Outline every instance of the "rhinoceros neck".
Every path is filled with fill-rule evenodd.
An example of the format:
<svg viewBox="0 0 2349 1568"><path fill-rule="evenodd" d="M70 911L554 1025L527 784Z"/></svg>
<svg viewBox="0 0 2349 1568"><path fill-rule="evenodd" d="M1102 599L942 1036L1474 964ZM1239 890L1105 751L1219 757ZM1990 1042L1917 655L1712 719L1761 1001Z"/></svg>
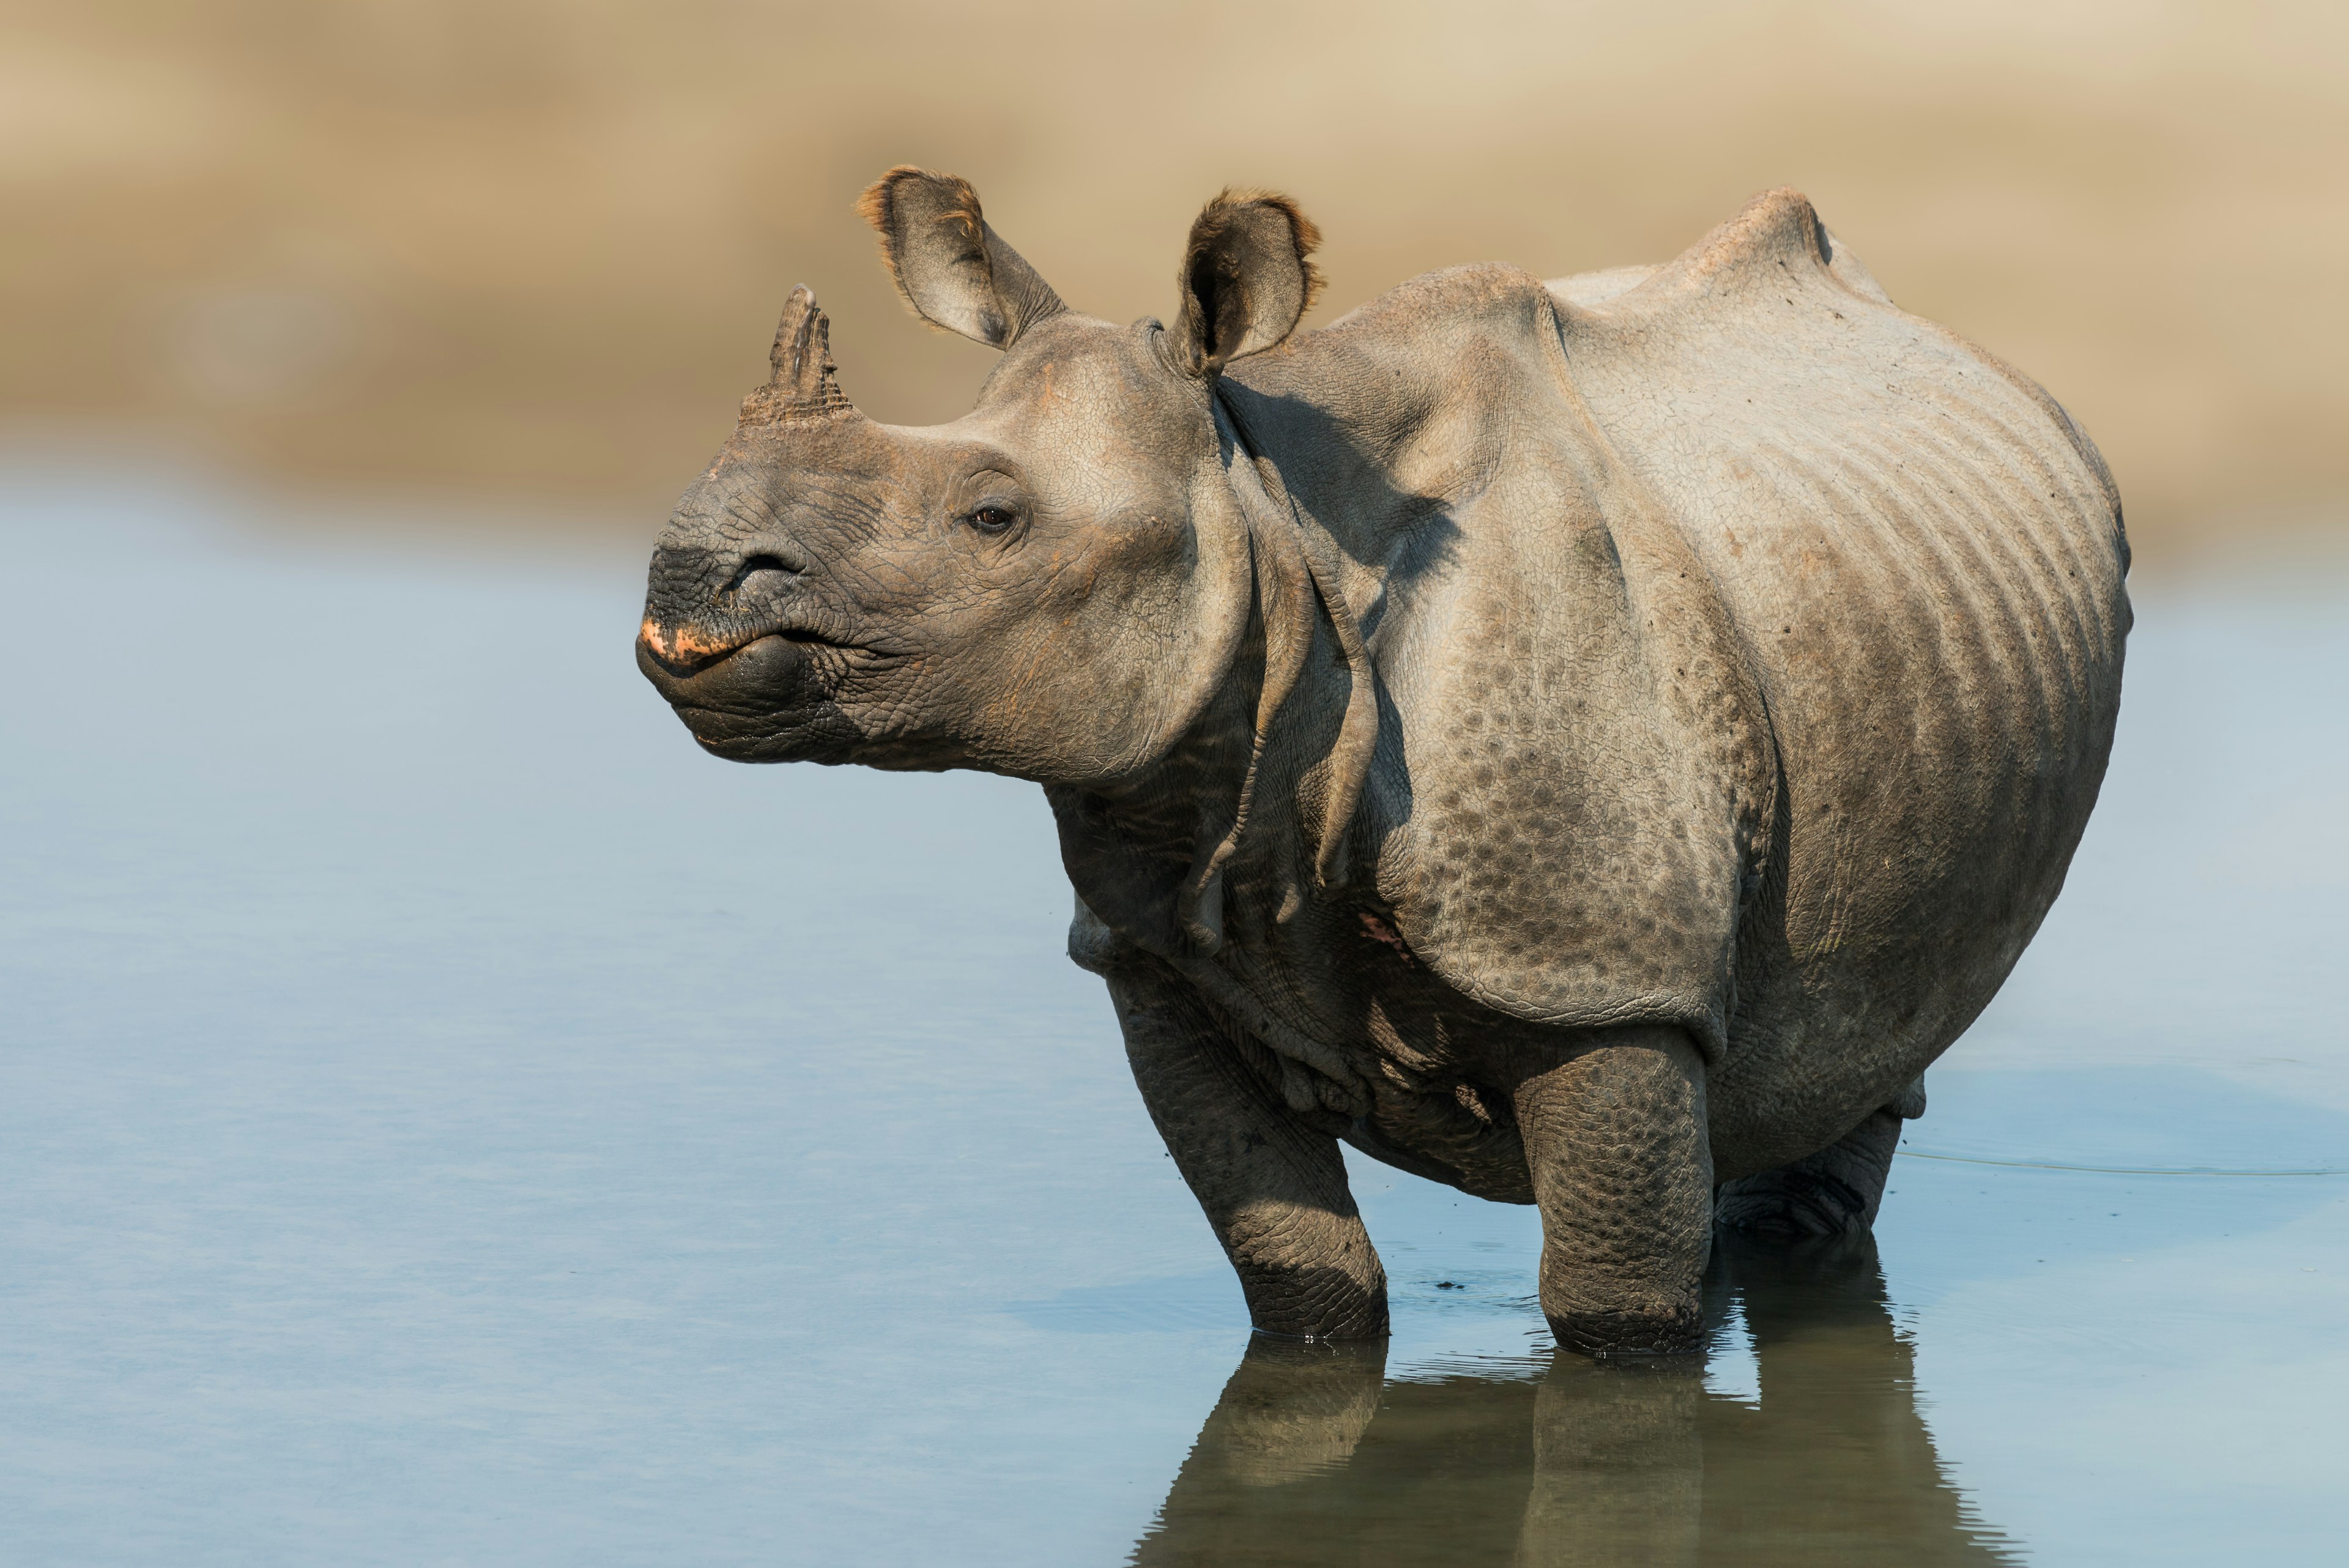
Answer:
<svg viewBox="0 0 2349 1568"><path fill-rule="evenodd" d="M1521 392L1530 368L1547 365L1556 329L1545 287L1531 275L1502 265L1452 268L1409 281L1326 328L1299 337L1287 349L1238 361L1225 377L1224 397L1235 418L1300 504L1366 576L1350 578L1347 589L1359 615L1371 618L1384 568L1445 511L1481 492L1501 462L1511 422L1495 415Z"/></svg>
<svg viewBox="0 0 2349 1568"><path fill-rule="evenodd" d="M1132 774L1087 786L1047 785L1060 831L1063 865L1079 897L1121 938L1165 957L1186 949L1185 889L1196 880L1193 871L1228 833L1253 750L1250 714L1254 685L1260 677L1261 657L1245 653L1229 683L1164 753Z"/></svg>
<svg viewBox="0 0 2349 1568"><path fill-rule="evenodd" d="M1542 287L1531 275L1494 267L1423 280L1287 351L1244 360L1226 376L1220 397L1237 439L1229 478L1255 537L1258 576L1257 615L1223 693L1165 755L1112 786L1052 792L1066 866L1079 895L1112 931L1149 950L1262 978L1288 965L1278 956L1324 926L1358 937L1351 909L1378 885L1379 805L1360 804L1380 737L1378 682L1367 648L1383 614L1390 573L1413 571L1421 539L1445 536L1449 510L1485 484L1509 426L1490 412L1539 353L1533 337L1546 318L1522 306ZM1276 677L1286 654L1294 672L1285 688Z"/></svg>
<svg viewBox="0 0 2349 1568"><path fill-rule="evenodd" d="M1556 319L1541 282L1515 267L1462 267L1414 279L1281 351L1245 359L1224 378L1219 399L1312 566L1313 588L1331 614L1316 634L1339 646L1307 661L1312 686L1278 738L1329 809L1304 828L1313 841L1313 881L1324 889L1377 885L1376 867L1346 864L1348 847L1384 844L1397 807L1376 785L1376 758L1389 749L1392 705L1374 695L1384 683L1376 670L1391 622L1403 620L1417 587L1457 570L1476 542L1461 537L1484 493L1503 469L1527 408L1556 396ZM1351 710L1338 722L1327 711L1333 703Z"/></svg>
<svg viewBox="0 0 2349 1568"><path fill-rule="evenodd" d="M1331 619L1297 549L1283 553L1267 539L1259 542L1258 597L1239 651L1221 689L1173 745L1145 766L1112 781L1048 789L1059 823L1064 864L1077 893L1108 927L1128 941L1168 959L1212 959L1230 942L1252 943L1326 878L1328 822L1351 814L1349 804L1331 810L1331 761L1343 752L1349 717L1360 718L1353 683ZM1270 532L1296 524L1261 514L1252 525ZM1286 585L1276 580L1284 565L1294 569ZM1257 510L1269 511L1259 491Z"/></svg>

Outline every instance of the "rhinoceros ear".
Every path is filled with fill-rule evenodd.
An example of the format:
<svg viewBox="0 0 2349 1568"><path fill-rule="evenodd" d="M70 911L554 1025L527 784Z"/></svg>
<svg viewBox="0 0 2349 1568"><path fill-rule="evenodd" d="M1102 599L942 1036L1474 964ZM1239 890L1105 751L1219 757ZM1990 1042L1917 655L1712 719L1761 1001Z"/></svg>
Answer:
<svg viewBox="0 0 2349 1568"><path fill-rule="evenodd" d="M985 223L977 192L962 179L906 165L894 168L863 193L856 208L879 234L885 260L911 308L928 321L998 348L1008 348L1027 328L1067 308L1055 292Z"/></svg>
<svg viewBox="0 0 2349 1568"><path fill-rule="evenodd" d="M1178 280L1182 302L1175 332L1195 373L1216 375L1228 360L1273 348L1286 339L1319 291L1323 280L1309 257L1320 242L1319 230L1291 199L1277 193L1226 191L1208 202L1193 225Z"/></svg>

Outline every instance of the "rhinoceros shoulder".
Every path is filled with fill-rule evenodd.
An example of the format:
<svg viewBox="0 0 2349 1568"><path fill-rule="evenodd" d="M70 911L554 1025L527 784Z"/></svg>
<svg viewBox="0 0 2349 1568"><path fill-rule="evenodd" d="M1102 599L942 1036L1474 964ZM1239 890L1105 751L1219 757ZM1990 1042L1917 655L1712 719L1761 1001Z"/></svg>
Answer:
<svg viewBox="0 0 2349 1568"><path fill-rule="evenodd" d="M1584 308L1597 308L1640 286L1661 269L1655 264L1615 267L1547 280L1544 286L1565 304Z"/></svg>

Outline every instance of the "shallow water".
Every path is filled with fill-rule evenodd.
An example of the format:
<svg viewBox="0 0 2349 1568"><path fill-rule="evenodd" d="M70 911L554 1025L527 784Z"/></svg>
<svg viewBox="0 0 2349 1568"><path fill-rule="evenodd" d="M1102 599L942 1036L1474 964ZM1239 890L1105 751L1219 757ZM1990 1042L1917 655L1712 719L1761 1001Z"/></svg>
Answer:
<svg viewBox="0 0 2349 1568"><path fill-rule="evenodd" d="M999 779L728 766L699 755L629 665L641 568L636 555L253 514L178 480L19 466L0 477L0 573L22 628L0 720L0 1557L15 1563L2074 1563L2336 1561L2349 1440L2349 1073L2334 988L2349 912L2349 587L2336 579L2141 593L2119 753L2065 897L1998 1002L1931 1075L1874 1244L1799 1254L1725 1247L1709 1283L1713 1348L1700 1362L1611 1367L1552 1355L1532 1294L1536 1220L1354 1160L1359 1192L1394 1282L1396 1335L1367 1350L1251 1342L1234 1282L1137 1103L1100 985L1060 956L1068 903L1039 793Z"/></svg>

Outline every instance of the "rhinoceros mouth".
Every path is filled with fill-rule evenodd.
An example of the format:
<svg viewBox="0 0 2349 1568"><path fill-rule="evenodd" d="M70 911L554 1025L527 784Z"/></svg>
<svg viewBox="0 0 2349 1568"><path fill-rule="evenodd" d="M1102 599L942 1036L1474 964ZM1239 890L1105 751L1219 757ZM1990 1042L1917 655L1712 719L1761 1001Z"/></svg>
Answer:
<svg viewBox="0 0 2349 1568"><path fill-rule="evenodd" d="M721 757L746 762L813 760L844 749L858 733L832 697L842 659L854 650L818 634L795 630L771 632L719 650L695 649L688 659L667 658L642 636L635 645L638 667L704 748Z"/></svg>
<svg viewBox="0 0 2349 1568"><path fill-rule="evenodd" d="M689 680L764 641L797 644L809 649L832 649L844 652L854 651L854 645L840 642L812 629L794 628L776 628L722 643L700 642L687 637L678 637L667 647L649 629L649 623L637 640L639 661L650 677L656 670L673 680Z"/></svg>

